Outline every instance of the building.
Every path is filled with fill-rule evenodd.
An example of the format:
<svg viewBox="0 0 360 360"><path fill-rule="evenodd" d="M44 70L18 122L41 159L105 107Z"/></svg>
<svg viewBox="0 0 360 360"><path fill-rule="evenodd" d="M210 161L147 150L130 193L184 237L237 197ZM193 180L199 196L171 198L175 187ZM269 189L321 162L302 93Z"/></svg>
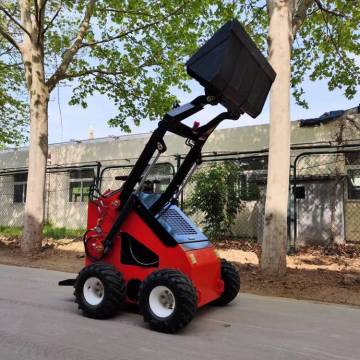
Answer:
<svg viewBox="0 0 360 360"><path fill-rule="evenodd" d="M360 209L358 202L360 198L360 107L343 111L331 112L315 119L293 121L291 125L292 163L291 173L292 184L296 189L295 199L289 206L289 217L291 225L291 234L295 234L299 243L324 243L331 239L336 242L351 241L360 241L360 228L358 229L357 220ZM103 174L102 189L118 187L114 176L128 174L151 134L138 134L68 142L49 145L47 188L46 219L55 226L73 228L85 228L86 220L88 191L92 181L99 161ZM237 237L261 239L266 175L266 163L268 140L268 125L261 125L215 130L204 149L205 159L227 161L234 158L241 163L241 178L244 184L256 184L260 191L257 197L245 199L246 205L239 215L233 230ZM0 225L13 226L21 226L26 192L27 166L28 153L27 148L0 151L0 193L2 204L0 215ZM152 175L160 179L159 188L164 187L170 180L179 160L179 155L186 153L188 149L183 138L170 134L164 138L168 149Z"/></svg>

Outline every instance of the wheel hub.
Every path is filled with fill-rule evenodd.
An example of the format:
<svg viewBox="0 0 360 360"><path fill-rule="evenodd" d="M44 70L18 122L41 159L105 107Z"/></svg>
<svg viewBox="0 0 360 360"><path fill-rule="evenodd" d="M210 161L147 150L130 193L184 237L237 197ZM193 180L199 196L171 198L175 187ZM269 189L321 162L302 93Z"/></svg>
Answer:
<svg viewBox="0 0 360 360"><path fill-rule="evenodd" d="M173 309L174 303L174 298L172 294L167 290L164 290L164 292L160 294L160 301L163 306L168 308L169 309Z"/></svg>
<svg viewBox="0 0 360 360"><path fill-rule="evenodd" d="M89 277L85 282L83 288L83 294L86 301L87 302L91 305L95 306L99 305L102 301L104 297L104 286L102 282L99 278L95 277Z"/></svg>
<svg viewBox="0 0 360 360"><path fill-rule="evenodd" d="M175 297L173 293L170 289L165 286L156 286L151 290L149 298L149 305L151 310L157 317L164 318L169 317L174 312L175 308Z"/></svg>

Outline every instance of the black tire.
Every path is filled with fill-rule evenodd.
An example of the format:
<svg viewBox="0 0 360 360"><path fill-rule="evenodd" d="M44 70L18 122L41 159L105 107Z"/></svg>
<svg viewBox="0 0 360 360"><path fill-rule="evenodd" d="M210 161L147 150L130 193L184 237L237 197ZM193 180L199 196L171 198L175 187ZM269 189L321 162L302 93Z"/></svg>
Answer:
<svg viewBox="0 0 360 360"><path fill-rule="evenodd" d="M125 282L121 273L114 267L110 265L101 263L94 263L82 269L79 274L74 285L75 289L74 295L79 308L85 316L97 319L105 319L114 316L117 312L125 297L126 291ZM101 284L101 297L97 293L99 303L93 304L89 303L89 295L86 293L85 284L89 279L90 284L93 279L99 279L97 284Z"/></svg>
<svg viewBox="0 0 360 360"><path fill-rule="evenodd" d="M218 299L213 302L214 305L221 306L227 305L229 303L237 296L240 290L240 280L239 273L235 266L231 263L225 260L226 259L221 259L221 277L224 282L224 291Z"/></svg>
<svg viewBox="0 0 360 360"><path fill-rule="evenodd" d="M176 270L170 269L163 269L152 273L145 279L140 288L139 307L145 322L148 322L151 328L159 332L172 333L178 332L192 320L197 310L197 296L196 291L191 281L182 273ZM150 304L150 296L154 288L159 289L164 287L171 291L170 304L160 305L161 306L168 306L165 311L172 310L172 314L160 316L153 311ZM158 302L162 295L159 294ZM171 304L175 305L171 309Z"/></svg>

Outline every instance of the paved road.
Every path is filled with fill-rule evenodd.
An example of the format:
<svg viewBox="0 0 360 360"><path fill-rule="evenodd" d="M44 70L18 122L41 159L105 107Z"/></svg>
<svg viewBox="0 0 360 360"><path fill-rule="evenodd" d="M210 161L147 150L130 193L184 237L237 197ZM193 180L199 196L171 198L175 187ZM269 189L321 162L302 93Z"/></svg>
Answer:
<svg viewBox="0 0 360 360"><path fill-rule="evenodd" d="M296 360L304 359L321 360L360 359L360 309L355 308L241 294L233 305L223 308L209 307L200 311L195 319L180 335L167 335L150 331L143 322L141 316L135 313L122 313L112 320L100 321L88 319L80 316L73 301L71 288L61 288L57 286L57 281L70 276L59 272L6 266L0 266L0 360L109 360L132 360L143 359L152 360L203 359Z"/></svg>

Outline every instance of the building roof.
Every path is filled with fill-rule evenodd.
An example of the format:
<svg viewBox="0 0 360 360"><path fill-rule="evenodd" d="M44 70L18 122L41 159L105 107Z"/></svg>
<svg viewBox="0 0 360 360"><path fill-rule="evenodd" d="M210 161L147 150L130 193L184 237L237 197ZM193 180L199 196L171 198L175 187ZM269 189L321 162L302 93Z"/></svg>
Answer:
<svg viewBox="0 0 360 360"><path fill-rule="evenodd" d="M50 144L49 148L48 163L52 166L61 166L77 164L88 164L97 161L108 164L113 163L132 163L137 159L152 133L144 133L83 140L74 140L69 142ZM269 144L269 124L263 124L233 128L219 129L210 137L203 150L203 154L240 154L262 154L266 152ZM335 136L338 130L338 121L340 125L348 119L355 125L360 124L360 106L345 111L342 116L336 117L334 113L329 118L321 117L320 123L329 122L320 128L313 129L319 121L309 121L313 126L300 126L300 121L291 121L291 143L293 147L293 155L306 148L310 148L315 145L327 146L336 145ZM28 167L28 147L4 150L0 151L0 169L16 169ZM187 153L189 149L182 138L169 133L165 139L168 150L163 156L174 161L174 156ZM348 145L355 144L360 144L360 126L346 128L343 139Z"/></svg>
<svg viewBox="0 0 360 360"><path fill-rule="evenodd" d="M360 103L357 108L353 108L348 110L337 110L326 112L320 116L316 118L303 119L299 120L299 123L300 127L314 126L318 126L322 124L324 124L340 118L344 115L350 113L354 114L355 113L360 113Z"/></svg>

